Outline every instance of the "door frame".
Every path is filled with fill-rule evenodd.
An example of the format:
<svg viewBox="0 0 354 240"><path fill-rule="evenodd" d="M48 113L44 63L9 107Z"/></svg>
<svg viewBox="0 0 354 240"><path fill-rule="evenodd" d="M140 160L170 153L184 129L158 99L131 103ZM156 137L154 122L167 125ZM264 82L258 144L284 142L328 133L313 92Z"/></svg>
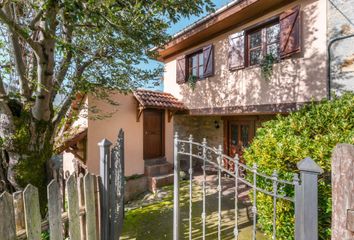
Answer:
<svg viewBox="0 0 354 240"><path fill-rule="evenodd" d="M148 108L143 110L143 160L155 159L153 158L146 158L145 155L145 129L145 112L147 111L151 111L160 112L161 116L161 156L158 157L165 157L165 114L165 109Z"/></svg>
<svg viewBox="0 0 354 240"><path fill-rule="evenodd" d="M250 131L249 136L251 140L254 138L256 129L256 124L257 116L229 116L221 118L223 119L223 123L224 129L223 128L224 149L224 153L229 156L230 146L229 148L231 134L230 133L230 124L233 123L239 124L239 125L243 123L250 124Z"/></svg>

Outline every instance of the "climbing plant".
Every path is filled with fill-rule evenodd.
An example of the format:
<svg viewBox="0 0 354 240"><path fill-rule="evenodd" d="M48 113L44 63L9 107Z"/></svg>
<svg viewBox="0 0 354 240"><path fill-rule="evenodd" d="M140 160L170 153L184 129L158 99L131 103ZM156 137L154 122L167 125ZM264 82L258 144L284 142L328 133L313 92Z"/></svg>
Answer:
<svg viewBox="0 0 354 240"><path fill-rule="evenodd" d="M273 73L273 65L276 61L276 58L272 55L274 54L266 54L262 59L260 63L262 77L267 80L269 80L271 77Z"/></svg>

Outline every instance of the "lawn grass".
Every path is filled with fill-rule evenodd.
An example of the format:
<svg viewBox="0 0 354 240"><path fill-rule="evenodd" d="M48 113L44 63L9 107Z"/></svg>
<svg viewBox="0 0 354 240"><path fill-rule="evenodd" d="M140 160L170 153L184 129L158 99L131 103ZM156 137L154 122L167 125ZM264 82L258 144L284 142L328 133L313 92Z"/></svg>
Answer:
<svg viewBox="0 0 354 240"><path fill-rule="evenodd" d="M168 193L160 202L139 208L127 211L125 216L122 239L154 240L165 239L173 239L173 186L167 186L162 189ZM207 211L206 222L206 239L217 239L218 219L218 195L216 191L207 191L206 206ZM223 194L222 201L222 223L221 234L223 240L234 239L234 199L231 194ZM202 221L201 217L202 209L202 193L200 184L194 182L193 186L192 239L202 239ZM181 198L181 208L180 215L182 221L180 239L188 239L189 221L188 222L189 210L189 192L188 181L182 181L180 194ZM239 201L239 219L238 226L240 233L239 240L247 240L252 239L252 224L250 220L249 206L247 207ZM257 239L266 239L258 230L257 235Z"/></svg>

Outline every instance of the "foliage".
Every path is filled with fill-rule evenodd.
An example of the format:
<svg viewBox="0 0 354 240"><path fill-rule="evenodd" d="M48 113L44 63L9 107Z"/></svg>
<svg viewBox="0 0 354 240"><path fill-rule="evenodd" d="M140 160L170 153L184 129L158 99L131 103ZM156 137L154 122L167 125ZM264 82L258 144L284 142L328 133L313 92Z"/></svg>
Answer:
<svg viewBox="0 0 354 240"><path fill-rule="evenodd" d="M193 91L195 90L196 84L198 80L198 78L196 76L190 75L188 79L188 81L187 81L189 86L192 90Z"/></svg>
<svg viewBox="0 0 354 240"><path fill-rule="evenodd" d="M267 80L269 80L273 73L273 65L276 60L276 58L272 55L274 54L268 54L263 58L262 59L260 63L261 71L262 76Z"/></svg>
<svg viewBox="0 0 354 240"><path fill-rule="evenodd" d="M331 101L324 100L319 104L313 103L296 112L291 113L289 116L278 116L276 120L269 121L264 123L262 128L259 128L251 146L245 151L244 156L248 164L256 163L261 171L271 175L275 169L281 178L292 181L292 175L288 173L297 172L296 163L309 156L324 169L324 174L320 175L319 180L319 239L330 239L331 217L331 153L336 144L341 143L347 143L354 144L354 94L348 92L340 98L336 98ZM277 206L277 239L294 239L289 237L294 235L294 231L293 204L278 199ZM271 234L272 228L273 206L272 198L263 194L259 193L257 199L259 223L267 234ZM290 196L293 196L293 190L291 188L282 190ZM267 189L266 182L260 182L259 187Z"/></svg>
<svg viewBox="0 0 354 240"><path fill-rule="evenodd" d="M45 231L41 233L41 240L50 240L50 236L49 231Z"/></svg>

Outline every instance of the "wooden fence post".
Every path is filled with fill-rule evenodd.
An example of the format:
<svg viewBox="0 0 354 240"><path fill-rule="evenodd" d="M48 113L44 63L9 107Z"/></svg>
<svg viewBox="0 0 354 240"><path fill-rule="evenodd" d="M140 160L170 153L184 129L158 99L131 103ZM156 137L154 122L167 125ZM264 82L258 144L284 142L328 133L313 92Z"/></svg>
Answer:
<svg viewBox="0 0 354 240"><path fill-rule="evenodd" d="M61 240L63 239L62 228L62 220L61 216L62 204L60 189L58 182L56 180L52 180L48 186L47 185L48 205L48 213L49 227L50 239L53 240Z"/></svg>
<svg viewBox="0 0 354 240"><path fill-rule="evenodd" d="M9 193L5 192L0 195L0 235L2 240L16 240L16 232L15 217L13 205L13 199L12 197Z"/></svg>
<svg viewBox="0 0 354 240"><path fill-rule="evenodd" d="M25 216L25 221L27 237L28 240L37 240L41 238L41 217L40 213L39 200L38 189L32 185L27 185L23 193L24 204Z"/></svg>
<svg viewBox="0 0 354 240"><path fill-rule="evenodd" d="M86 173L85 177L84 178L84 193L85 199L86 219L86 234L87 240L96 240L96 210L95 202L94 183L94 178L90 173Z"/></svg>
<svg viewBox="0 0 354 240"><path fill-rule="evenodd" d="M338 144L335 148L332 155L332 235L331 239L335 240L354 239L354 146L349 144Z"/></svg>
<svg viewBox="0 0 354 240"><path fill-rule="evenodd" d="M67 183L67 187L68 205L69 225L69 232L70 240L81 240L80 224L79 209L78 189L76 176L73 174L68 178Z"/></svg>
<svg viewBox="0 0 354 240"><path fill-rule="evenodd" d="M25 229L25 218L24 214L23 197L23 193L22 191L18 191L14 193L13 192L14 207L15 217L16 227L16 231L18 231L24 229Z"/></svg>
<svg viewBox="0 0 354 240"><path fill-rule="evenodd" d="M84 181L82 173L80 173L78 179L78 184L79 208L80 209L85 207L84 187ZM87 216L83 215L81 216L80 217L80 223L81 235L81 239L85 240L86 238L86 217Z"/></svg>
<svg viewBox="0 0 354 240"><path fill-rule="evenodd" d="M101 229L101 240L109 240L109 200L108 196L109 182L109 171L108 167L110 163L110 148L112 144L109 140L105 139L102 140L102 141L98 143L98 145L100 149L100 174L101 178L100 195L100 202L101 206L100 210L101 214L101 219L100 223Z"/></svg>
<svg viewBox="0 0 354 240"><path fill-rule="evenodd" d="M301 184L295 188L295 240L318 240L318 175L324 172L311 158L307 157L298 163L297 166L300 172Z"/></svg>

